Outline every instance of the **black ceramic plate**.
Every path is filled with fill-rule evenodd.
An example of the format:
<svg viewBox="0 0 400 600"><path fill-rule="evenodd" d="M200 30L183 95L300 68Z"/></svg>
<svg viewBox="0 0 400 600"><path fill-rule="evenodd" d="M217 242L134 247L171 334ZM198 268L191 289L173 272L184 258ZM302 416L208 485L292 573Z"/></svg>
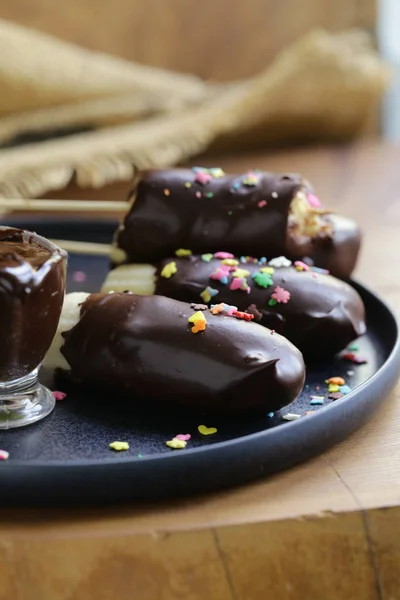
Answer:
<svg viewBox="0 0 400 600"><path fill-rule="evenodd" d="M396 382L400 368L400 347L396 320L384 303L360 285L354 284L366 304L369 333L357 341L358 350L354 354L368 358L366 364L352 364L338 357L308 369L307 382L301 395L294 404L274 415L232 420L176 410L165 411L133 408L113 394L98 395L60 383L57 388L67 392L67 398L58 403L52 415L37 424L0 433L0 447L10 452L9 460L0 464L1 505L16 503L26 505L49 503L55 505L113 502L125 500L175 496L235 485L287 468L318 454L347 436L368 419L383 401ZM14 219L12 224L35 230L45 237L110 242L116 223L71 221L21 221ZM107 258L71 254L69 261L68 291L97 291L108 269ZM325 380L334 375L343 376L352 391L340 400L329 400ZM192 435L185 450L171 450L164 443L179 433ZM118 453L109 450L109 443L116 440L129 441L130 451ZM202 437L197 429L200 424L217 427L217 434ZM310 406L311 395L325 396L324 406ZM302 415L298 421L288 422L282 418L288 412Z"/></svg>

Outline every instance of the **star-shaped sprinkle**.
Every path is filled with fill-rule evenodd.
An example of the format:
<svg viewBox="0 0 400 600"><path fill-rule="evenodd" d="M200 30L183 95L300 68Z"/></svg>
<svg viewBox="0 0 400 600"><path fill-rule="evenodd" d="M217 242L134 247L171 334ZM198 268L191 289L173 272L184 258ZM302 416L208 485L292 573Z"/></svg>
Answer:
<svg viewBox="0 0 400 600"><path fill-rule="evenodd" d="M223 303L219 303L221 304L213 305L211 307L210 312L215 315L218 314L231 317L238 309L238 307L231 305L230 305Z"/></svg>
<svg viewBox="0 0 400 600"><path fill-rule="evenodd" d="M278 268L285 267L289 267L293 264L290 260L283 256L278 257L274 258L268 262L269 266Z"/></svg>
<svg viewBox="0 0 400 600"><path fill-rule="evenodd" d="M247 277L250 273L248 270L240 268L236 268L232 273L233 278L234 277L243 278Z"/></svg>
<svg viewBox="0 0 400 600"><path fill-rule="evenodd" d="M192 333L195 333L203 331L206 329L206 324L207 322L203 312L199 311L195 312L192 316L187 319L189 323L194 325L192 328Z"/></svg>
<svg viewBox="0 0 400 600"><path fill-rule="evenodd" d="M208 303L209 301L219 293L219 290L212 288L208 285L200 294L200 295L204 302Z"/></svg>
<svg viewBox="0 0 400 600"><path fill-rule="evenodd" d="M290 296L290 292L279 286L276 286L274 291L271 297L274 300L278 303L282 303L286 304L290 299L291 295Z"/></svg>
<svg viewBox="0 0 400 600"><path fill-rule="evenodd" d="M181 439L175 438L171 439L173 440L166 441L166 444L169 448L174 449L183 449L186 447L187 443L187 441Z"/></svg>
<svg viewBox="0 0 400 600"><path fill-rule="evenodd" d="M176 262L175 261L171 261L164 266L161 272L161 276L168 279L177 272Z"/></svg>
<svg viewBox="0 0 400 600"><path fill-rule="evenodd" d="M109 448L113 450L118 452L121 451L125 451L129 449L129 443L127 442L119 441L115 441L109 444Z"/></svg>
<svg viewBox="0 0 400 600"><path fill-rule="evenodd" d="M272 285L273 284L273 280L271 275L267 273L263 273L262 272L258 273L253 273L252 278L259 287L266 288Z"/></svg>
<svg viewBox="0 0 400 600"><path fill-rule="evenodd" d="M227 284L230 271L230 270L228 266L227 266L222 265L218 267L209 275L210 279L216 280L221 282L223 284Z"/></svg>
<svg viewBox="0 0 400 600"><path fill-rule="evenodd" d="M247 282L245 278L240 278L234 277L229 287L229 289L233 291L238 290L240 290L247 291L249 287Z"/></svg>
<svg viewBox="0 0 400 600"><path fill-rule="evenodd" d="M194 181L202 185L206 185L208 183L212 180L212 176L205 170L198 170L195 175Z"/></svg>
<svg viewBox="0 0 400 600"><path fill-rule="evenodd" d="M178 257L187 257L192 255L192 251L188 249L183 249L181 248L175 251L175 255Z"/></svg>

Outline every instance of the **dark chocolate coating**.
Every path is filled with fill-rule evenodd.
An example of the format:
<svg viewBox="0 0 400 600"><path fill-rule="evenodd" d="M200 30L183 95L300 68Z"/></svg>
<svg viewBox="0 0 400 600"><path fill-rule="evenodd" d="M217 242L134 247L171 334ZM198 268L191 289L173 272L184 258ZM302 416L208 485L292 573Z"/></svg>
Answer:
<svg viewBox="0 0 400 600"><path fill-rule="evenodd" d="M39 366L49 348L56 331L63 303L66 273L66 253L60 250L51 243L35 234L12 228L0 228L0 330L1 334L0 355L0 382L12 381L27 375Z"/></svg>
<svg viewBox="0 0 400 600"><path fill-rule="evenodd" d="M303 356L291 343L257 324L204 312L207 322L206 331L193 333L187 319L196 312L188 304L159 296L140 296L128 293L92 294L82 306L80 320L74 328L64 334L65 342L61 350L71 368L71 374L77 381L128 396L138 402L154 401L167 405L180 405L215 412L229 413L254 411L265 412L273 411L292 402L301 390L305 376Z"/></svg>
<svg viewBox="0 0 400 600"><path fill-rule="evenodd" d="M127 262L140 263L153 263L172 255L179 248L189 249L195 254L225 250L237 255L270 256L284 255L294 259L301 259L308 255L317 266L325 268L337 277L348 278L355 266L360 246L360 233L356 224L349 219L328 213L325 218L334 224L333 234L320 237L299 239L293 237L288 222L290 204L298 190L312 191L310 186L299 174L279 174L264 172L257 173L258 182L255 186L244 185L245 175L230 175L213 179L204 185L195 181L196 174L192 169L145 170L140 176L133 191L136 199L116 235L116 245L127 253Z"/></svg>
<svg viewBox="0 0 400 600"><path fill-rule="evenodd" d="M297 271L295 266L276 268L272 274L273 284L266 288L258 286L251 276L259 272L262 266L250 263L239 264L238 267L250 271L247 281L251 288L250 293L240 290L230 290L231 275L228 284L223 285L219 280L210 279L210 274L221 264L221 260L213 259L208 264L199 257L175 259L177 271L170 279L160 276L161 269L168 261L161 261L158 266L156 289L155 293L189 302L202 302L200 294L207 286L220 291L208 304L224 303L236 306L244 312L253 303L262 315L261 324L275 330L286 337L301 350L306 360L310 361L330 355L342 349L352 340L366 331L364 306L359 295L350 285L331 276L312 272ZM291 296L287 303L278 303L269 307L268 302L277 285L290 292Z"/></svg>

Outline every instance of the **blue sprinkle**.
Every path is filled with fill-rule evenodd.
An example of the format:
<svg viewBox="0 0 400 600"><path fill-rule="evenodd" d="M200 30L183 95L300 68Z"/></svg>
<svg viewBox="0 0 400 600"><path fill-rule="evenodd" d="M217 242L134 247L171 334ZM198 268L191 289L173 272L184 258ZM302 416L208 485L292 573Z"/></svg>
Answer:
<svg viewBox="0 0 400 600"><path fill-rule="evenodd" d="M312 271L321 274L329 274L329 271L325 269L312 266Z"/></svg>
<svg viewBox="0 0 400 600"><path fill-rule="evenodd" d="M202 170L201 167L193 167L192 170L194 173L198 173L197 172Z"/></svg>
<svg viewBox="0 0 400 600"><path fill-rule="evenodd" d="M222 285L223 283L225 286L228 282L228 278L226 277L222 277L220 281Z"/></svg>
<svg viewBox="0 0 400 600"><path fill-rule="evenodd" d="M258 260L258 264L263 265L267 263L267 258L265 257L261 257L259 261Z"/></svg>
<svg viewBox="0 0 400 600"><path fill-rule="evenodd" d="M240 185L240 184L241 183L237 182L233 184L233 188L237 190L238 188L239 190Z"/></svg>
<svg viewBox="0 0 400 600"><path fill-rule="evenodd" d="M339 389L340 392L346 395L352 391L351 388L347 385L342 385L344 386L340 386Z"/></svg>
<svg viewBox="0 0 400 600"><path fill-rule="evenodd" d="M323 405L324 403L324 399L315 398L310 401L310 405Z"/></svg>
<svg viewBox="0 0 400 600"><path fill-rule="evenodd" d="M240 263L247 263L247 260L245 256L241 256L240 259Z"/></svg>
<svg viewBox="0 0 400 600"><path fill-rule="evenodd" d="M274 416L274 412L271 412L267 414L267 417L272 418Z"/></svg>

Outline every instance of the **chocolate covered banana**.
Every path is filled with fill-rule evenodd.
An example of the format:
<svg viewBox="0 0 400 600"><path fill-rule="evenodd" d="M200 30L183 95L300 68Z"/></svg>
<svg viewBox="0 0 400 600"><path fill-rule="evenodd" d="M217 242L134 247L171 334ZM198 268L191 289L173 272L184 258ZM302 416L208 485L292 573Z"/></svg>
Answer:
<svg viewBox="0 0 400 600"><path fill-rule="evenodd" d="M110 271L102 290L128 290L148 294L157 294L188 302L202 302L214 307L213 312L223 305L254 314L261 324L275 330L286 337L301 350L308 361L334 354L345 347L348 343L366 331L364 306L359 294L350 285L300 261L293 263L284 256L270 260L245 257L236 258L225 252L195 256L190 255L164 260L154 265L124 265ZM185 251L177 250L178 255Z"/></svg>
<svg viewBox="0 0 400 600"><path fill-rule="evenodd" d="M276 410L290 403L297 397L304 383L305 369L301 353L286 339L257 324L235 316L214 315L205 305L196 306L159 296L141 296L130 293L112 293L108 294L67 294L57 336L45 361L45 367L66 372L77 382L127 396L133 401L143 403L154 401L167 406L182 405L212 412L232 413L257 411L264 413Z"/></svg>
<svg viewBox="0 0 400 600"><path fill-rule="evenodd" d="M218 251L222 247L236 255L269 256L286 255L293 259L311 258L317 266L329 269L332 274L341 278L348 278L355 267L360 245L360 232L356 224L351 220L321 209L320 204L309 183L297 174L278 174L256 171L241 175L227 175L219 168L208 169L196 167L191 169L151 170L142 172L137 178L131 196L131 207L115 237L115 251L112 260L114 264L129 263L152 263L172 255L177 248L190 249L193 254Z"/></svg>

